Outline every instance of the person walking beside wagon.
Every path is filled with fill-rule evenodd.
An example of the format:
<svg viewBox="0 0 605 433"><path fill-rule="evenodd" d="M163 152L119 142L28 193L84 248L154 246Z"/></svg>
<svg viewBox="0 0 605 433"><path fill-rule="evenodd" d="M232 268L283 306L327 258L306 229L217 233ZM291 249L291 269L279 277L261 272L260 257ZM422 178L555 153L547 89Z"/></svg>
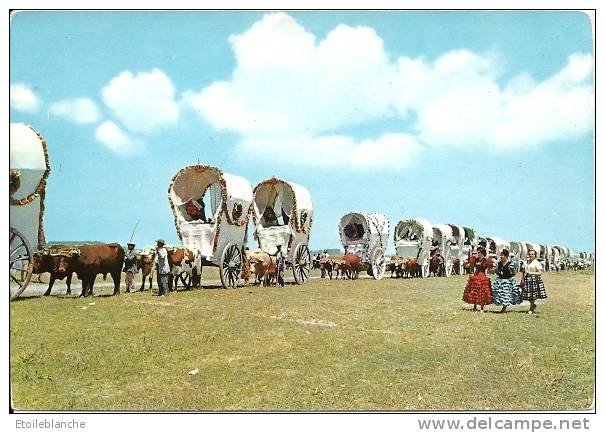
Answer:
<svg viewBox="0 0 605 433"><path fill-rule="evenodd" d="M545 287L541 275L543 268L541 263L537 258L536 251L530 250L528 253L528 258L527 263L522 272L523 274L521 282L521 298L530 302L530 308L527 314L533 314L536 308L535 300L540 299L546 299L547 297Z"/></svg>
<svg viewBox="0 0 605 433"><path fill-rule="evenodd" d="M504 313L509 305L521 304L521 297L515 277L514 279L515 270L514 265L509 259L510 252L506 249L503 249L500 254L497 271L496 269L497 278L492 283L492 292L493 304L496 305L502 306L500 313Z"/></svg>
<svg viewBox="0 0 605 433"><path fill-rule="evenodd" d="M464 266L473 272L469 277L463 295L462 300L469 304L473 304L473 310L477 310L477 305L480 305L481 311L484 312L484 306L492 303L492 294L490 280L486 275L485 271L493 265L492 260L486 257L486 249L478 246L476 255L471 256Z"/></svg>
<svg viewBox="0 0 605 433"><path fill-rule="evenodd" d="M159 290L159 296L164 296L168 295L169 291L169 284L170 268L168 260L168 254L166 248L164 247L165 243L163 239L159 239L156 243L157 259L156 268L157 266L157 278Z"/></svg>
<svg viewBox="0 0 605 433"><path fill-rule="evenodd" d="M134 251L135 243L128 243L126 253L124 257L124 266L123 271L125 274L126 292L129 293L134 292L134 277L137 272L137 261L136 252Z"/></svg>
<svg viewBox="0 0 605 433"><path fill-rule="evenodd" d="M281 245L277 245L277 249L274 255L276 259L276 279L278 284L282 287L285 285L284 279L283 274L284 276L285 262L285 255L281 249Z"/></svg>

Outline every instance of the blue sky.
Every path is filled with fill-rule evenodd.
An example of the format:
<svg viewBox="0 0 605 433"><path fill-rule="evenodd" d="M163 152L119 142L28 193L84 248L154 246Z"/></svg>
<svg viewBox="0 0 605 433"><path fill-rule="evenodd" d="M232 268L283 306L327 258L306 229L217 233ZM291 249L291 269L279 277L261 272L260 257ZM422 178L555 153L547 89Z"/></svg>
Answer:
<svg viewBox="0 0 605 433"><path fill-rule="evenodd" d="M13 16L10 31L11 122L28 122L48 141L52 172L48 180L45 221L47 240L89 240L126 242L139 218L135 239L141 247L160 237L178 243L166 194L171 177L182 167L199 161L245 177L253 184L274 175L309 188L315 209L311 248L339 247L337 223L344 213L357 210L384 212L394 227L399 220L420 215L435 223L455 223L475 228L478 233L513 240L565 245L575 250L594 250L594 128L592 36L589 17L579 12L522 11L516 12L345 12L315 11L276 13L252 12L75 12L22 12Z"/></svg>

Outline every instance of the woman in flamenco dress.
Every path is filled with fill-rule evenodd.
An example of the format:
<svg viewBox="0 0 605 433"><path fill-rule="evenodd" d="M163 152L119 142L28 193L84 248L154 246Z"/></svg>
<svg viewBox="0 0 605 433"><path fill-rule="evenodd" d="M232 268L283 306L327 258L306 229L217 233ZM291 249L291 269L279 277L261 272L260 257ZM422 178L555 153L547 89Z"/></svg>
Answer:
<svg viewBox="0 0 605 433"><path fill-rule="evenodd" d="M484 312L484 306L492 303L492 296L491 283L485 272L489 268L493 267L493 261L486 257L486 249L480 246L477 249L476 255L470 256L468 261L464 265L466 269L470 269L474 272L470 275L463 294L462 300L469 304L473 304L473 310L477 310L477 305L479 305L482 312Z"/></svg>

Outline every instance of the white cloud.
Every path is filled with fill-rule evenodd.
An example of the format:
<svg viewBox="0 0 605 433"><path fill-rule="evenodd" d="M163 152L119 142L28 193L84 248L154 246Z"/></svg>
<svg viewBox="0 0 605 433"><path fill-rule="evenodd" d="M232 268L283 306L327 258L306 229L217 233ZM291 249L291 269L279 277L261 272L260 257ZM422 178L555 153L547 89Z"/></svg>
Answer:
<svg viewBox="0 0 605 433"><path fill-rule="evenodd" d="M416 126L421 141L433 146L472 148L480 145L487 150L513 150L528 146L536 146L554 140L575 139L593 130L592 56L577 54L570 56L567 65L560 71L544 81L537 83L526 73L519 74L502 87L498 83L497 76L490 59L464 51L445 54L432 65L408 59L399 59L401 95L406 96L405 88L413 88L412 95L399 109L412 109L417 113L418 119ZM419 77L418 70L423 70L422 81L410 79L410 75Z"/></svg>
<svg viewBox="0 0 605 433"><path fill-rule="evenodd" d="M592 101L592 55L576 54L570 57L567 66L547 80L538 82L522 71L506 84L501 78L503 60L493 53L484 55L461 49L448 52L435 59L401 57L391 61L380 37L370 27L338 25L320 41L286 13L270 13L244 32L230 37L237 65L228 80L214 82L199 92L187 91L182 99L217 129L233 131L242 135L241 148L260 158L271 147L273 158L289 158L291 145L296 144L308 154L321 151L323 165L363 163L376 166L395 165L394 161L407 161L408 157L385 159L374 155L396 154L398 149L406 148L406 155L415 155L419 152L418 142L430 146L473 149L480 145L487 150L499 151L540 145L554 139L573 139L591 132L594 107ZM364 124L379 125L384 119L401 121L401 134L384 135L357 144L343 131ZM302 157L302 163L316 164L315 159ZM392 137L407 137L412 145L403 145L403 140ZM339 160L344 152L349 156Z"/></svg>
<svg viewBox="0 0 605 433"><path fill-rule="evenodd" d="M83 124L93 123L100 119L100 114L95 102L87 98L76 98L74 99L65 99L51 104L49 108L49 113L56 116L63 117L76 123Z"/></svg>
<svg viewBox="0 0 605 433"><path fill-rule="evenodd" d="M357 142L350 137L341 135L325 135L316 137L302 136L270 136L245 138L238 146L238 154L245 155L245 159L255 158L271 162L281 158L287 159L290 164L299 164L330 168L343 166L363 168L370 168L378 166L389 167L402 167L416 159L422 147L411 136L401 133L382 135L376 139L368 139Z"/></svg>
<svg viewBox="0 0 605 433"><path fill-rule="evenodd" d="M41 101L34 91L24 84L10 84L10 107L16 110L33 113L39 110L41 106Z"/></svg>
<svg viewBox="0 0 605 433"><path fill-rule="evenodd" d="M95 134L96 139L117 154L125 156L134 154L140 152L142 148L140 143L132 139L125 133L114 123L114 122L106 121L97 127Z"/></svg>
<svg viewBox="0 0 605 433"><path fill-rule="evenodd" d="M175 94L175 87L165 73L158 69L153 69L152 71L135 74L129 71L124 71L114 78L102 89L101 94L104 102L126 128L133 132L148 134L164 127L176 124L179 118L179 107L174 98Z"/></svg>

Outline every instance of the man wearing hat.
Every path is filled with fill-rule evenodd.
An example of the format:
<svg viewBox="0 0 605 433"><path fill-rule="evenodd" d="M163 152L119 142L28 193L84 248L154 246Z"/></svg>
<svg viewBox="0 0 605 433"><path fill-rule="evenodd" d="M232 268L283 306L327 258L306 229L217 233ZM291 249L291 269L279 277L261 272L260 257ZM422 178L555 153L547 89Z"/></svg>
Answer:
<svg viewBox="0 0 605 433"><path fill-rule="evenodd" d="M281 245L277 245L275 254L272 255L276 257L276 266L277 276L276 274L277 283L282 287L285 285L284 281L283 276L285 265L285 255L281 249Z"/></svg>
<svg viewBox="0 0 605 433"><path fill-rule="evenodd" d="M135 243L127 243L127 250L124 259L124 265L123 272L125 272L126 292L129 293L134 292L134 277L137 272L137 261L136 252L134 251Z"/></svg>
<svg viewBox="0 0 605 433"><path fill-rule="evenodd" d="M156 242L156 247L157 255L156 253L157 262L156 264L158 277L157 278L159 290L159 296L167 296L169 292L169 280L170 268L168 260L168 256L166 248L164 247L165 243L163 239L158 239Z"/></svg>

